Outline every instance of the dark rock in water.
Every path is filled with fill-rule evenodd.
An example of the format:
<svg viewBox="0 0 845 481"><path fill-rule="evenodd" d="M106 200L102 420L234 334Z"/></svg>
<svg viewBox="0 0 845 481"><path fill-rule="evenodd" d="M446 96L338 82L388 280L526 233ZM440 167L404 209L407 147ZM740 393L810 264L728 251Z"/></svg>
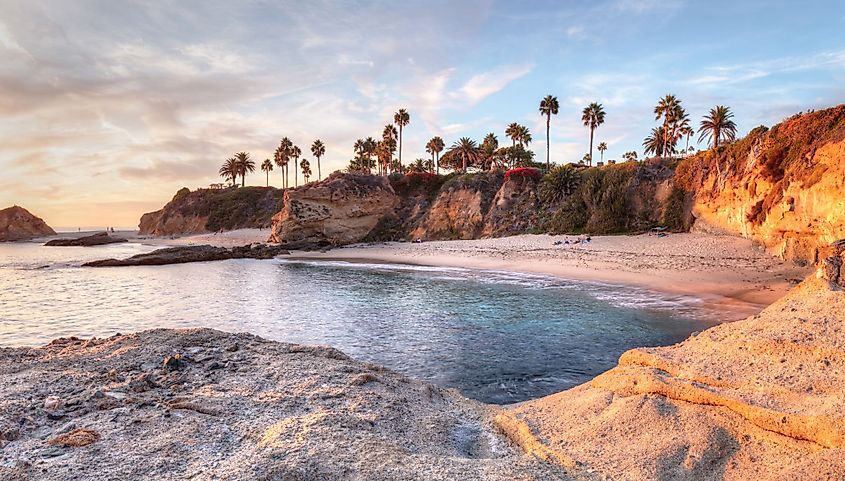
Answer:
<svg viewBox="0 0 845 481"><path fill-rule="evenodd" d="M128 239L110 236L106 231L91 235L73 239L57 239L49 241L44 246L95 246L116 243L128 242Z"/></svg>
<svg viewBox="0 0 845 481"><path fill-rule="evenodd" d="M286 255L290 252L282 246L266 244L253 244L230 249L208 245L172 247L161 249L148 253L136 255L124 260L110 259L95 261L83 264L84 267L106 267L129 266L162 265L247 258L258 259L271 259L279 255Z"/></svg>

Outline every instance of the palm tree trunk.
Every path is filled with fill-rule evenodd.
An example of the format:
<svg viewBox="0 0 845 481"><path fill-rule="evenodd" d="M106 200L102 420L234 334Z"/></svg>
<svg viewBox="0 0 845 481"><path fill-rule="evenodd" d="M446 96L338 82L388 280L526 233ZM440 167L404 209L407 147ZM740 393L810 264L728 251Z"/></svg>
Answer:
<svg viewBox="0 0 845 481"><path fill-rule="evenodd" d="M269 171L266 171L266 187L269 187Z"/></svg>
<svg viewBox="0 0 845 481"><path fill-rule="evenodd" d="M242 187L245 187L245 173L242 173Z"/></svg>
<svg viewBox="0 0 845 481"><path fill-rule="evenodd" d="M604 153L603 149L600 153L601 162L603 163L603 151Z"/></svg>
<svg viewBox="0 0 845 481"><path fill-rule="evenodd" d="M593 143L594 131L594 127L591 127L590 134L590 151L589 162L589 166L592 166L592 161Z"/></svg>
<svg viewBox="0 0 845 481"><path fill-rule="evenodd" d="M320 158L318 155L317 159L318 167L318 181L322 180L321 179L320 159Z"/></svg>
<svg viewBox="0 0 845 481"><path fill-rule="evenodd" d="M435 161L436 175L439 175L439 153L438 151Z"/></svg>
<svg viewBox="0 0 845 481"><path fill-rule="evenodd" d="M550 113L548 113L547 116L547 130L546 134L547 146L547 173L550 169L550 146L549 142L550 134L549 135L550 129Z"/></svg>
<svg viewBox="0 0 845 481"><path fill-rule="evenodd" d="M401 166L402 160L402 147L403 127L400 123L399 134L399 162Z"/></svg>

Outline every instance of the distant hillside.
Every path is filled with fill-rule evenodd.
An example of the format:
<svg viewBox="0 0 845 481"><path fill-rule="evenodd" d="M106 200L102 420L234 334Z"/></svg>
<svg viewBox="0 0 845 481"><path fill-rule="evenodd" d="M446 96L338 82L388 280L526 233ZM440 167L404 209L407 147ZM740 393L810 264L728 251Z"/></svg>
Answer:
<svg viewBox="0 0 845 481"><path fill-rule="evenodd" d="M20 206L13 206L0 210L0 242L26 240L49 235L54 235L57 233L41 219Z"/></svg>
<svg viewBox="0 0 845 481"><path fill-rule="evenodd" d="M161 210L145 214L141 218L139 227L141 234L152 235L173 235L190 234L247 228L270 227L272 216L282 208L283 191L279 189L260 187L244 187L219 190L199 189L193 192L186 188L180 189L173 198Z"/></svg>

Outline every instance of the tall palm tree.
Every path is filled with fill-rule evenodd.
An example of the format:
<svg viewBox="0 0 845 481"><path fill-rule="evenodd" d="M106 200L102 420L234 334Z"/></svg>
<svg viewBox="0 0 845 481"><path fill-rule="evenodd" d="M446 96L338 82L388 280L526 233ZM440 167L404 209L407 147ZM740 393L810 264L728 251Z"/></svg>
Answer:
<svg viewBox="0 0 845 481"><path fill-rule="evenodd" d="M547 162L547 172L550 168L550 119L551 115L558 115L559 105L557 98L551 95L548 95L542 99L539 106L539 113L546 116L546 128Z"/></svg>
<svg viewBox="0 0 845 481"><path fill-rule="evenodd" d="M431 139L425 144L426 152L431 155L430 170L433 173L435 162L435 158L434 143L433 139Z"/></svg>
<svg viewBox="0 0 845 481"><path fill-rule="evenodd" d="M686 137L686 143L684 153L687 153L689 150L689 141L691 136L694 135L695 131L691 126L685 125L679 130L679 134Z"/></svg>
<svg viewBox="0 0 845 481"><path fill-rule="evenodd" d="M261 170L265 172L266 174L266 186L269 187L269 174L273 169L273 162L269 159L265 159L261 165Z"/></svg>
<svg viewBox="0 0 845 481"><path fill-rule="evenodd" d="M445 149L445 142L440 136L436 136L431 139L433 152L436 154L435 162L436 166L436 172L439 176L439 167L440 153Z"/></svg>
<svg viewBox="0 0 845 481"><path fill-rule="evenodd" d="M237 182L237 178L240 173L238 162L235 158L227 158L221 166L218 172L220 176L227 180L227 181L231 181L233 186L236 186Z"/></svg>
<svg viewBox="0 0 845 481"><path fill-rule="evenodd" d="M238 171L242 178L242 187L246 186L245 185L245 175L248 173L254 172L256 166L254 161L250 158L250 154L246 152L240 152L235 154L235 158L237 163Z"/></svg>
<svg viewBox="0 0 845 481"><path fill-rule="evenodd" d="M597 147L597 150L600 152L601 156L601 162L603 162L603 155L604 153L607 149L607 145L605 142L601 142Z"/></svg>
<svg viewBox="0 0 845 481"><path fill-rule="evenodd" d="M467 137L462 137L450 147L449 152L452 155L460 159L462 163L462 171L466 172L469 165L475 164L479 158L480 152L479 148L476 142Z"/></svg>
<svg viewBox="0 0 845 481"><path fill-rule="evenodd" d="M517 132L518 137L517 140L521 147L525 147L533 141L532 136L528 127L519 124Z"/></svg>
<svg viewBox="0 0 845 481"><path fill-rule="evenodd" d="M510 123L505 130L505 133L507 137L511 138L512 142L512 146L515 147L520 134L520 128L521 126L517 123Z"/></svg>
<svg viewBox="0 0 845 481"><path fill-rule="evenodd" d="M282 183L282 187L285 187L284 179L284 167L283 169L284 164L282 158L282 154L283 150L281 146L275 149L274 154L274 161L275 165L279 167L281 172Z"/></svg>
<svg viewBox="0 0 845 481"><path fill-rule="evenodd" d="M643 140L644 156L646 156L651 153L658 157L664 155L665 140L664 127L661 126L653 128L650 134Z"/></svg>
<svg viewBox="0 0 845 481"><path fill-rule="evenodd" d="M684 115L680 100L674 95L668 94L659 100L658 104L654 107L655 120L663 119L662 133L663 135L663 143L659 155L665 155L670 153L675 148L669 149L670 138L674 133L671 124L675 122ZM674 142L674 138L670 140Z"/></svg>
<svg viewBox="0 0 845 481"><path fill-rule="evenodd" d="M312 155L314 155L317 161L318 175L318 181L321 180L321 173L320 162L321 158L325 153L325 146L321 140L317 139L312 144L311 149Z"/></svg>
<svg viewBox="0 0 845 481"><path fill-rule="evenodd" d="M298 160L302 153L300 147L293 145L290 151L290 155L293 159L294 168L295 176L295 187L298 187L298 176L296 167L297 167Z"/></svg>
<svg viewBox="0 0 845 481"><path fill-rule="evenodd" d="M597 127L604 123L605 119L605 113L602 105L596 102L593 102L582 110L582 123L590 129L590 138L589 165L592 165L592 159L594 132Z"/></svg>
<svg viewBox="0 0 845 481"><path fill-rule="evenodd" d="M364 149L366 160L367 170L370 174L373 163L372 156L376 154L377 142L371 137L367 137L364 141Z"/></svg>
<svg viewBox="0 0 845 481"><path fill-rule="evenodd" d="M399 143L399 160L400 166L402 159L402 136L403 128L408 125L410 121L410 117L408 112L404 109L399 109L394 115L394 122L399 128L399 133L398 137Z"/></svg>
<svg viewBox="0 0 845 481"><path fill-rule="evenodd" d="M732 120L733 114L727 106L718 105L710 110L709 114L702 119L699 130L700 135L699 142L706 139L712 142L713 148L718 148L721 140L734 141L736 137L736 123Z"/></svg>
<svg viewBox="0 0 845 481"><path fill-rule="evenodd" d="M289 165L293 144L292 140L285 136L280 142L281 152L281 157L282 165L284 172L284 184L285 188L289 187Z"/></svg>

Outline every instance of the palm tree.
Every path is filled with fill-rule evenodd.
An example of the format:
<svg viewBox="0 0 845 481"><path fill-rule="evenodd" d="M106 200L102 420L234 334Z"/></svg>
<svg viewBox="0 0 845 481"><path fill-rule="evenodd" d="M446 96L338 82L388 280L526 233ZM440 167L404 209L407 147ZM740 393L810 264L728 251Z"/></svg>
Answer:
<svg viewBox="0 0 845 481"><path fill-rule="evenodd" d="M433 139L430 139L425 146L427 154L428 152L431 156L431 161L430 163L431 171L433 174L433 171L435 163L435 158L434 143Z"/></svg>
<svg viewBox="0 0 845 481"><path fill-rule="evenodd" d="M318 175L318 181L321 180L321 173L320 162L321 158L325 153L325 146L321 140L317 139L312 143L311 150L312 154L314 155L317 161Z"/></svg>
<svg viewBox="0 0 845 481"><path fill-rule="evenodd" d="M449 152L451 155L460 159L462 163L462 171L466 172L468 166L477 162L480 152L479 148L476 142L467 137L462 137L450 147Z"/></svg>
<svg viewBox="0 0 845 481"><path fill-rule="evenodd" d="M240 172L238 163L235 158L227 158L221 166L218 172L220 176L227 180L231 180L233 186L235 186L237 182L237 178Z"/></svg>
<svg viewBox="0 0 845 481"><path fill-rule="evenodd" d="M517 136L518 136L517 140L521 147L526 147L533 140L530 132L527 126L519 125L517 131Z"/></svg>
<svg viewBox="0 0 845 481"><path fill-rule="evenodd" d="M301 169L303 176L304 176L305 184L307 184L312 172L310 168L310 163L307 159L303 158L299 165Z"/></svg>
<svg viewBox="0 0 845 481"><path fill-rule="evenodd" d="M274 159L275 165L279 167L281 171L282 184L283 188L285 186L284 179L284 171L283 167L284 165L282 157L283 150L281 146L275 149L274 154Z"/></svg>
<svg viewBox="0 0 845 481"><path fill-rule="evenodd" d="M281 159L282 165L284 172L284 186L285 188L289 187L289 163L293 146L293 142L288 137L284 137L280 142L281 154Z"/></svg>
<svg viewBox="0 0 845 481"><path fill-rule="evenodd" d="M589 164L590 166L592 157L594 132L597 127L604 123L605 119L605 113L602 105L596 102L593 102L582 110L582 123L590 129L590 139Z"/></svg>
<svg viewBox="0 0 845 481"><path fill-rule="evenodd" d="M736 137L736 124L732 119L733 115L729 107L719 105L710 110L709 114L705 116L701 122L699 130L700 135L699 142L706 139L712 142L713 148L718 148L722 139L729 141L734 141Z"/></svg>
<svg viewBox="0 0 845 481"><path fill-rule="evenodd" d="M383 128L381 155L379 156L377 151L376 153L379 160L379 168L380 172L387 176L393 155L396 150L397 140L399 133L395 127L390 123Z"/></svg>
<svg viewBox="0 0 845 481"><path fill-rule="evenodd" d="M650 134L643 140L644 154L645 155L652 153L656 156L662 156L664 152L665 140L664 127L654 127Z"/></svg>
<svg viewBox="0 0 845 481"><path fill-rule="evenodd" d="M402 154L402 136L403 128L408 125L410 121L410 117L408 112L404 109L399 109L394 115L394 123L399 126L399 162L401 166Z"/></svg>
<svg viewBox="0 0 845 481"><path fill-rule="evenodd" d="M431 139L432 146L432 150L436 155L435 163L436 165L436 172L439 176L439 168L440 152L442 152L445 147L445 143L440 136L436 136Z"/></svg>
<svg viewBox="0 0 845 481"><path fill-rule="evenodd" d="M547 165L547 171L550 170L550 120L551 115L558 115L559 105L557 98L551 95L548 95L541 100L539 107L540 114L546 116Z"/></svg>
<svg viewBox="0 0 845 481"><path fill-rule="evenodd" d="M510 123L505 130L505 133L507 137L511 138L512 142L512 145L514 148L519 137L520 129L521 126L517 123Z"/></svg>
<svg viewBox="0 0 845 481"><path fill-rule="evenodd" d="M685 114L681 105L681 101L675 96L671 94L667 94L659 101L654 110L655 116L655 120L663 119L663 124L661 132L663 136L662 145L660 149L660 154L655 154L661 156L669 153L674 150L674 145L670 150L670 137L675 137L671 124L679 120ZM672 143L676 140L673 138Z"/></svg>
<svg viewBox="0 0 845 481"><path fill-rule="evenodd" d="M367 171L370 174L373 163L372 156L376 154L377 146L377 142L371 137L367 137L364 141L364 150L366 159Z"/></svg>
<svg viewBox="0 0 845 481"><path fill-rule="evenodd" d="M245 185L245 175L248 173L254 172L256 166L254 161L250 157L249 153L245 152L240 152L235 154L235 158L237 163L239 176L240 174L242 178L242 187L246 186Z"/></svg>
<svg viewBox="0 0 845 481"><path fill-rule="evenodd" d="M302 153L300 147L293 145L290 151L290 156L294 159L295 182L295 187L298 187L298 176L296 166L297 166L297 162Z"/></svg>
<svg viewBox="0 0 845 481"><path fill-rule="evenodd" d="M607 149L607 145L605 142L601 142L597 147L597 150L600 152L601 156L601 160L603 163L603 155L604 153Z"/></svg>
<svg viewBox="0 0 845 481"><path fill-rule="evenodd" d="M269 159L265 159L261 165L261 170L265 172L266 174L266 186L269 187L269 174L273 169L273 162Z"/></svg>
<svg viewBox="0 0 845 481"><path fill-rule="evenodd" d="M636 151L628 151L623 154L623 158L628 161L637 161L637 155Z"/></svg>
<svg viewBox="0 0 845 481"><path fill-rule="evenodd" d="M485 137L480 147L480 151L483 169L488 169L492 170L495 154L499 146L497 136L493 133L488 133Z"/></svg>

